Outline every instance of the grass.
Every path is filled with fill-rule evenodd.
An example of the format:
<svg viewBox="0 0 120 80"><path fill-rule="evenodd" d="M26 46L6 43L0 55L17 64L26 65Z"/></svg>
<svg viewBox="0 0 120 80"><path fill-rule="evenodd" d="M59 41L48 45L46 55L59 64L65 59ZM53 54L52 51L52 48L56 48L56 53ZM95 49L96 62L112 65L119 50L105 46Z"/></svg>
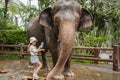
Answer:
<svg viewBox="0 0 120 80"><path fill-rule="evenodd" d="M74 63L84 63L91 64L95 61L91 60L85 60L75 59L70 60Z"/></svg>

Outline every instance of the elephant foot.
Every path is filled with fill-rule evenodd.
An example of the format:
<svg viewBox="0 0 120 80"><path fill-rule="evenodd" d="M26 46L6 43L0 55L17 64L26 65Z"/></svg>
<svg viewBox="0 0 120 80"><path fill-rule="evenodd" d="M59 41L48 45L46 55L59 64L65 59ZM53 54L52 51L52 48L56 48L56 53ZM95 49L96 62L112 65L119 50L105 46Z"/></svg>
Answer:
<svg viewBox="0 0 120 80"><path fill-rule="evenodd" d="M64 70L63 75L67 76L68 77L74 77L74 73L70 70Z"/></svg>
<svg viewBox="0 0 120 80"><path fill-rule="evenodd" d="M61 74L58 74L54 76L53 75L53 79L59 80L64 79L64 75L60 73Z"/></svg>

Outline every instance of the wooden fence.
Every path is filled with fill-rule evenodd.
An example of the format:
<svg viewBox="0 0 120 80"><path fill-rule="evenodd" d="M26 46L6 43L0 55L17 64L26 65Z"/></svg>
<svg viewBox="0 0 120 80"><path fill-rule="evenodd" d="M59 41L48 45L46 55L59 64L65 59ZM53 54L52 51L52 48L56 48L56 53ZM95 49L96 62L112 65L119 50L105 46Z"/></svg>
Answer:
<svg viewBox="0 0 120 80"><path fill-rule="evenodd" d="M115 71L119 71L120 59L120 45L114 45L113 48L107 48L95 47L97 46L93 47L84 47L74 46L73 49L76 50L93 50L94 52L94 54L92 55L87 55L73 54L72 58L74 59L87 60L93 60L94 62L94 63L98 64L98 61L111 62L113 63L113 70ZM20 56L20 58L24 58L24 55L29 55L29 52L28 52L24 49L27 48L27 45L22 44L18 45L7 45L1 44L0 47L0 54L19 54ZM100 59L99 56L99 52L100 50L111 51L113 51L113 55L112 53L113 58L111 59ZM9 47L19 48L19 52L18 50L16 51L11 51L7 50L7 51L3 49L7 47L8 47L11 48ZM49 53L48 56L51 56Z"/></svg>

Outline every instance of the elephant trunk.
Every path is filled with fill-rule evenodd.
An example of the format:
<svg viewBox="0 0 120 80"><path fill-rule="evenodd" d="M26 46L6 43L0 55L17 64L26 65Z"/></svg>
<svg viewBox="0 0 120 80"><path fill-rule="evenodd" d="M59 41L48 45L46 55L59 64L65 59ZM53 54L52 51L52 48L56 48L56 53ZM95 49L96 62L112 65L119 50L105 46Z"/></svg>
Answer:
<svg viewBox="0 0 120 80"><path fill-rule="evenodd" d="M63 68L65 65L65 64L70 56L71 55L70 52L72 49L72 47L74 39L75 29L75 25L71 23L62 23L62 24L59 28L59 37L60 43L59 56L58 60L55 66L50 72L47 77L47 80L51 80L52 77L61 72Z"/></svg>

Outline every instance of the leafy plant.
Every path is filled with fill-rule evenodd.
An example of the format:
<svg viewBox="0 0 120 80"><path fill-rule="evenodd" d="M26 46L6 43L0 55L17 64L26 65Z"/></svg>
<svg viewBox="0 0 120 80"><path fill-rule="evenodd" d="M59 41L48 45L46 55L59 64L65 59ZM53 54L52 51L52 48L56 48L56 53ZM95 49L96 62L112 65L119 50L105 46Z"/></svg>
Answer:
<svg viewBox="0 0 120 80"><path fill-rule="evenodd" d="M26 37L26 33L27 32L23 31L18 30L20 31L14 30L3 30L1 31L0 32L0 43L7 44L16 44L25 43L26 45L27 41Z"/></svg>

